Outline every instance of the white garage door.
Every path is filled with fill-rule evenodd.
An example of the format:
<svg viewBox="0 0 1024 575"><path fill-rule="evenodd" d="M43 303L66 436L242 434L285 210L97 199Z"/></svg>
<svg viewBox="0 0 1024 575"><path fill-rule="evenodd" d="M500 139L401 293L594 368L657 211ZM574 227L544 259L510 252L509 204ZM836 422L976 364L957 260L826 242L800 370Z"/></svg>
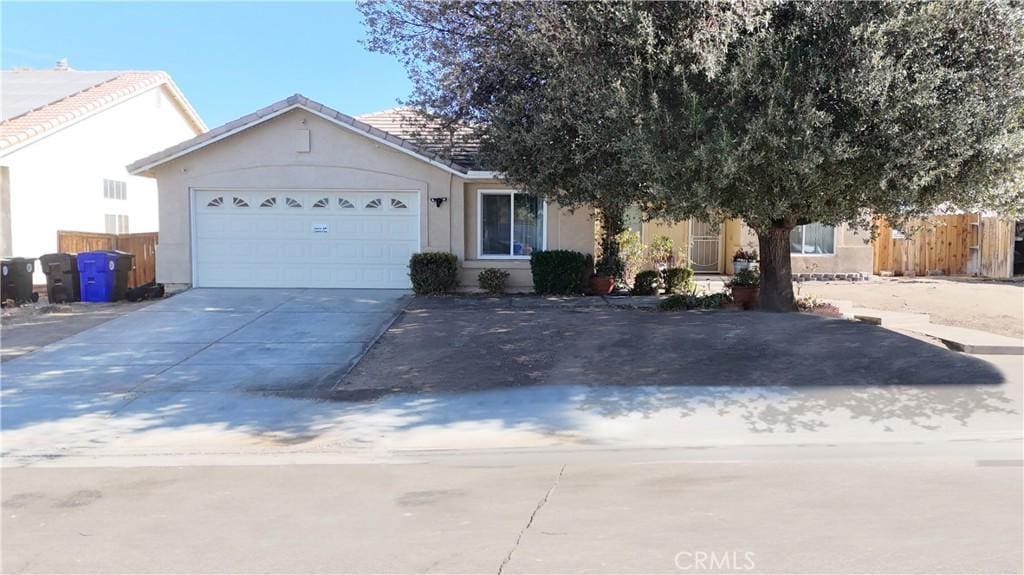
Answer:
<svg viewBox="0 0 1024 575"><path fill-rule="evenodd" d="M407 265L411 254L419 251L419 202L417 192L233 191L196 191L194 196L195 226L193 253L195 269L194 285L201 287L270 287L409 288Z"/></svg>

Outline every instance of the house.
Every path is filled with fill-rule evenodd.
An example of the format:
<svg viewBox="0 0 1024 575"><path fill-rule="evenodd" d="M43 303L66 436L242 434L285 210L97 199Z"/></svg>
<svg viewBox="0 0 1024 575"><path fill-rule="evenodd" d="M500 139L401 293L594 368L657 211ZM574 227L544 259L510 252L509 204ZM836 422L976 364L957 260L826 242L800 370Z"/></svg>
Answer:
<svg viewBox="0 0 1024 575"><path fill-rule="evenodd" d="M58 250L57 230L107 233L158 232L157 194L154 180L130 175L124 168L128 162L206 131L204 123L167 74L153 71L80 71L71 69L62 61L54 70L2 70L2 114L0 132L0 256L35 257ZM45 284L45 277L37 271L33 282Z"/></svg>
<svg viewBox="0 0 1024 575"><path fill-rule="evenodd" d="M497 266L510 272L511 289L530 289L529 255L535 250L565 249L591 253L595 250L595 223L592 210L571 210L517 192L475 163L473 142L454 137L444 145L421 137L413 112L399 109L354 118L298 94L128 165L130 174L155 178L159 189L160 242L157 248L157 279L169 285L207 287L341 287L408 288L407 265L410 254L422 251L449 251L459 256L462 286L474 287L480 270ZM726 273L733 249L751 238L738 221L712 227L695 222L673 224L637 222L641 234L649 239L665 233L688 252L698 272ZM846 259L861 261L843 230L801 229L800 256L822 268L838 269ZM862 270L871 271L870 247Z"/></svg>

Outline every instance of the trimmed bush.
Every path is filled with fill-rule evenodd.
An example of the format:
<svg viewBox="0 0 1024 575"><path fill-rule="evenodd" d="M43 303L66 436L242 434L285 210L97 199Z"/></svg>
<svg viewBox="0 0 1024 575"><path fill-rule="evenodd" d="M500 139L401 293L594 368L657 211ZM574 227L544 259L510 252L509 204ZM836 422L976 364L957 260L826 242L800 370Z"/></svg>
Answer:
<svg viewBox="0 0 1024 575"><path fill-rule="evenodd" d="M458 285L458 264L457 257L453 254L445 252L426 252L411 255L409 266L409 276L413 285L414 292L419 295L445 293L454 291Z"/></svg>
<svg viewBox="0 0 1024 575"><path fill-rule="evenodd" d="M662 278L665 290L670 294L687 293L692 292L695 286L693 279L694 273L692 269L688 268L668 268L662 271Z"/></svg>
<svg viewBox="0 0 1024 575"><path fill-rule="evenodd" d="M635 277L632 290L632 295L648 296L657 294L660 286L660 275L657 271L651 270L646 270L638 273Z"/></svg>
<svg viewBox="0 0 1024 575"><path fill-rule="evenodd" d="M481 271L478 276L479 287L491 294L499 294L504 293L507 281L510 275L509 272L498 268L489 268Z"/></svg>
<svg viewBox="0 0 1024 575"><path fill-rule="evenodd" d="M593 257L579 252L564 250L534 251L530 257L531 270L535 293L550 295L573 295L585 293L589 286L589 279L593 271Z"/></svg>

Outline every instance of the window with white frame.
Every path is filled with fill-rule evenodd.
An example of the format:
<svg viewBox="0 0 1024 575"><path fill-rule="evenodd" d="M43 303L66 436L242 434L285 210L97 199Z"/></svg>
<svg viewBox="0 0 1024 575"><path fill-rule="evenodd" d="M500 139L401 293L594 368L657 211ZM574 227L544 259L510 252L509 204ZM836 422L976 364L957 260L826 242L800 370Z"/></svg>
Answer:
<svg viewBox="0 0 1024 575"><path fill-rule="evenodd" d="M105 229L107 234L125 234L129 233L129 218L127 215L119 214L105 214Z"/></svg>
<svg viewBox="0 0 1024 575"><path fill-rule="evenodd" d="M126 182L116 180L104 179L104 199L126 200L127 198Z"/></svg>
<svg viewBox="0 0 1024 575"><path fill-rule="evenodd" d="M790 254L817 255L830 255L835 253L835 226L813 223L795 227L790 233Z"/></svg>
<svg viewBox="0 0 1024 575"><path fill-rule="evenodd" d="M541 199L527 194L510 191L497 191L481 190L479 197L479 250L481 258L527 258L535 251L545 249L545 206Z"/></svg>

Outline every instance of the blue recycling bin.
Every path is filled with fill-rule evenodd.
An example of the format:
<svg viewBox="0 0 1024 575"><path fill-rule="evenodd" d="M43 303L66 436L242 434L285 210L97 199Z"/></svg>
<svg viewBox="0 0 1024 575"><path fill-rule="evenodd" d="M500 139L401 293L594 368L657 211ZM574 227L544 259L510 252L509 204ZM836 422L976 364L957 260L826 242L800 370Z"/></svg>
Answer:
<svg viewBox="0 0 1024 575"><path fill-rule="evenodd" d="M80 282L80 296L82 302L108 302L117 300L116 288L117 284L117 262L119 253L111 251L94 251L78 253L77 260Z"/></svg>

